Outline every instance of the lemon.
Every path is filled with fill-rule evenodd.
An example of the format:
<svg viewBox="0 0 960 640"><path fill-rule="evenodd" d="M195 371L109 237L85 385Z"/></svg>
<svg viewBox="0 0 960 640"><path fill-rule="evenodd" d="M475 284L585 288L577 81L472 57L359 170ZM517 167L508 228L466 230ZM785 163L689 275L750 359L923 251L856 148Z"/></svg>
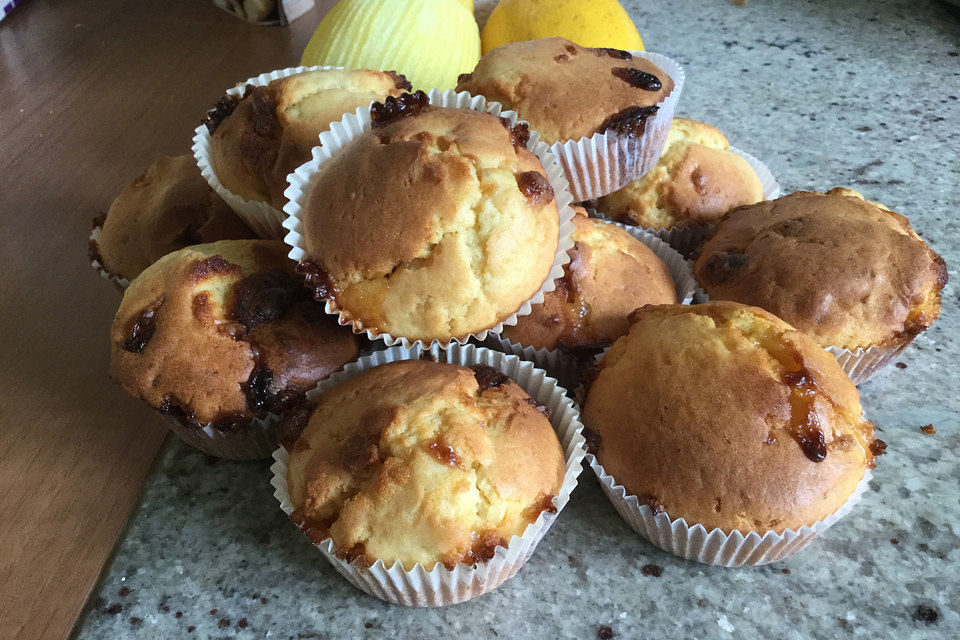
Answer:
<svg viewBox="0 0 960 640"><path fill-rule="evenodd" d="M472 71L480 56L479 31L471 10L467 12L465 0L340 0L321 22L303 52L300 65L324 65L382 70L393 70L403 73L416 89L450 89L455 87L458 75Z"/></svg>
<svg viewBox="0 0 960 640"><path fill-rule="evenodd" d="M643 44L637 29L622 6L615 0L501 0L490 15L482 34L482 52L485 53L503 44L555 36L564 37L582 46L642 50Z"/></svg>

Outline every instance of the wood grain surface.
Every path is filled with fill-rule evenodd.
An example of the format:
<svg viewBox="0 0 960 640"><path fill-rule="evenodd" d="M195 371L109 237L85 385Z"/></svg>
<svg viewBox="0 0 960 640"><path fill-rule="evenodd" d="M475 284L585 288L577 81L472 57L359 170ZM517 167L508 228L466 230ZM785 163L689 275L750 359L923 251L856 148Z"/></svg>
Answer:
<svg viewBox="0 0 960 640"><path fill-rule="evenodd" d="M66 638L120 534L167 432L162 420L144 405L124 395L107 377L109 326L120 294L90 269L86 254L91 217L107 208L113 197L159 155L188 153L194 127L226 87L258 73L295 64L313 28L333 1L319 0L315 9L288 28L259 27L242 22L203 0L165 0L159 3L122 0L26 1L0 24L0 570L0 638Z"/></svg>

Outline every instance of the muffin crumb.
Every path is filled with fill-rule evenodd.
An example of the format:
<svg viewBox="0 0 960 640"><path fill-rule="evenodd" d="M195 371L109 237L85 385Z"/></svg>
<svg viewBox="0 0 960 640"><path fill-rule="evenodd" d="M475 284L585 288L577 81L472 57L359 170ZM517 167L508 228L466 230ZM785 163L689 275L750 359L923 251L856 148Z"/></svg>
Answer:
<svg viewBox="0 0 960 640"><path fill-rule="evenodd" d="M937 430L932 424L928 424L920 427L920 430L924 433L930 435L936 434Z"/></svg>

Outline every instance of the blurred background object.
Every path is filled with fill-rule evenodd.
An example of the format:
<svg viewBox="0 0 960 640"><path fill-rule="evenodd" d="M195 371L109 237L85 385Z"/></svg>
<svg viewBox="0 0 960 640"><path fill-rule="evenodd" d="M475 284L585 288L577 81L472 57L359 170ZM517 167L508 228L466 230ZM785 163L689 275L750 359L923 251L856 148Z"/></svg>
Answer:
<svg viewBox="0 0 960 640"><path fill-rule="evenodd" d="M6 0L0 7L0 20L7 16L22 0Z"/></svg>
<svg viewBox="0 0 960 640"><path fill-rule="evenodd" d="M216 6L249 22L265 26L284 25L288 24L308 11L314 6L314 0L212 0Z"/></svg>

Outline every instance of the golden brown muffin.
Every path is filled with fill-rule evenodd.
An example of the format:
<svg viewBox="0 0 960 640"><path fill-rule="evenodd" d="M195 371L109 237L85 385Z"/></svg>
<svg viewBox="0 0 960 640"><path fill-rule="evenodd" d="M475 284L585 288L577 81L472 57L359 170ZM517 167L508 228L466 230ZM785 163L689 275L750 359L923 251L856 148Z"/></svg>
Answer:
<svg viewBox="0 0 960 640"><path fill-rule="evenodd" d="M105 218L96 220L94 225L101 228L99 240L90 242L90 258L99 262L103 269L112 275L132 280L151 264L166 254L191 245L227 239L253 238L254 234L204 180L192 155L161 158L127 186L113 202Z"/></svg>
<svg viewBox="0 0 960 640"><path fill-rule="evenodd" d="M520 317L516 326L505 327L501 337L513 342L536 348L598 347L606 345L628 331L630 324L627 316L635 309L647 304L668 304L677 302L676 288L668 267L651 249L622 229L612 224L588 217L585 209L576 206L574 241L570 262L565 268L563 277L558 280L556 289L546 294L543 304L535 305L530 315Z"/></svg>
<svg viewBox="0 0 960 640"><path fill-rule="evenodd" d="M558 246L559 220L554 192L537 157L525 148L526 127L512 128L486 112L430 106L422 91L374 106L374 128L356 138L323 166L307 188L300 214L305 254L299 269L319 299L332 298L348 318L375 332L415 339L447 341L492 327L509 316L538 291L551 270Z"/></svg>
<svg viewBox="0 0 960 640"><path fill-rule="evenodd" d="M287 201L283 194L287 186L287 175L310 158L312 148L319 144L318 136L347 113L388 96L396 96L411 86L403 76L395 73L369 70L315 70L277 79L262 87L247 86L243 99L232 96L223 97L204 122L211 133L210 152L212 167L217 177L225 188L247 200L265 202L280 210Z"/></svg>
<svg viewBox="0 0 960 640"><path fill-rule="evenodd" d="M144 271L126 291L111 328L111 376L127 392L184 424L199 426L211 422L221 431L235 430L257 417L281 412L324 378L358 356L356 337L323 312L322 306L312 300L297 279L283 243L263 240L234 240L194 246L169 254Z"/></svg>
<svg viewBox="0 0 960 640"><path fill-rule="evenodd" d="M586 397L583 420L589 432L588 445L608 474L654 510L712 529L754 531L794 529L823 519L845 503L885 445L874 439L874 427L864 419L857 391L832 356L805 335L761 309L728 302L715 302L692 306L648 306L635 312L630 332L615 343L602 362Z"/></svg>
<svg viewBox="0 0 960 640"><path fill-rule="evenodd" d="M715 235L704 245L694 267L698 282L712 299L727 299L758 306L775 314L816 339L822 345L851 349L906 344L933 323L940 311L940 292L948 280L944 261L921 240L904 217L879 204L865 200L857 191L837 188L827 193L800 192L732 211L719 225Z"/></svg>
<svg viewBox="0 0 960 640"><path fill-rule="evenodd" d="M672 92L675 83L666 73L648 61L617 49L582 47L563 38L554 37L503 45L485 54L472 73L460 75L457 90L485 96L488 100L500 102L505 109L513 110L541 135L541 139L548 144L571 139L575 140L608 131L626 134L642 135L646 120L657 112L657 105Z"/></svg>
<svg viewBox="0 0 960 640"><path fill-rule="evenodd" d="M687 118L675 118L672 122L663 153L658 162L648 173L617 191L597 199L597 210L613 220L652 229L667 228L689 224L714 223L732 208L762 201L764 195L760 180L743 156L731 151L726 137L714 127Z"/></svg>
<svg viewBox="0 0 960 640"><path fill-rule="evenodd" d="M472 368L413 359L378 366L322 394L302 434L289 446L290 454L287 478L294 511L290 516L315 543L330 537L340 557L367 565L381 559L387 567L398 561L409 571L419 562L429 571L438 561L451 569L457 563L473 564L491 559L497 546L506 546L513 535L519 535L545 511L556 511L552 501L562 486L565 464L559 441L546 416L547 411L504 374L486 365Z"/></svg>

